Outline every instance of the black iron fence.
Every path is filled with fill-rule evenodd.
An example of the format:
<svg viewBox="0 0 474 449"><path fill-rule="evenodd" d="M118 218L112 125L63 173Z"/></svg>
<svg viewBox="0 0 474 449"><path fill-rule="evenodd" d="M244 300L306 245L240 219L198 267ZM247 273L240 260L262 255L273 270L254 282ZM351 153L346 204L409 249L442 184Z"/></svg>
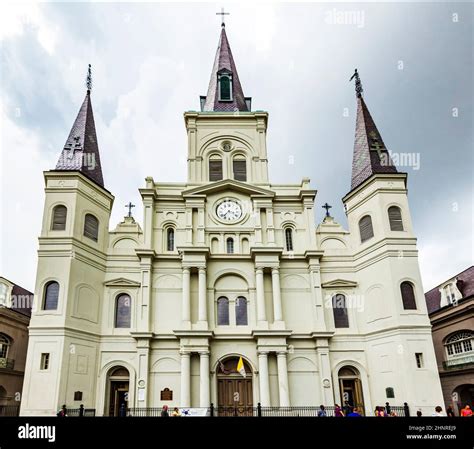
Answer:
<svg viewBox="0 0 474 449"><path fill-rule="evenodd" d="M4 417L7 416L19 416L20 405L18 404L14 404L16 405L0 405L0 416Z"/></svg>
<svg viewBox="0 0 474 449"><path fill-rule="evenodd" d="M70 408L66 407L65 412L67 417L91 417L95 416L97 410L89 408L85 408L83 404L81 404L79 408Z"/></svg>

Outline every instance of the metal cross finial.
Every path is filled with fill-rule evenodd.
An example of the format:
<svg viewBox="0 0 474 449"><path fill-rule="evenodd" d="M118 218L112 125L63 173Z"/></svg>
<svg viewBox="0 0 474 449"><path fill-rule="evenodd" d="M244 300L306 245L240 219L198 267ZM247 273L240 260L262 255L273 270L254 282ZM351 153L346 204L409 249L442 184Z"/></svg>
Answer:
<svg viewBox="0 0 474 449"><path fill-rule="evenodd" d="M86 80L86 84L87 90L89 93L92 89L92 79L91 68L91 64L88 65L88 70Z"/></svg>
<svg viewBox="0 0 474 449"><path fill-rule="evenodd" d="M128 217L132 217L132 213L131 211L133 207L135 207L135 205L134 205L130 202L124 206L128 208Z"/></svg>
<svg viewBox="0 0 474 449"><path fill-rule="evenodd" d="M224 10L224 8L221 8L221 12L216 13L216 15L220 15L221 16L221 20L222 20L221 26L225 27L225 23L224 18L225 15L230 15L230 13L226 13Z"/></svg>
<svg viewBox="0 0 474 449"><path fill-rule="evenodd" d="M322 207L322 208L326 209L326 217L330 217L329 210L329 209L333 207L331 206L326 202Z"/></svg>
<svg viewBox="0 0 474 449"><path fill-rule="evenodd" d="M359 99L362 96L363 90L362 86L358 72L357 68L356 68L354 73L350 79L349 81L353 81L351 80L355 78L355 87L356 95Z"/></svg>

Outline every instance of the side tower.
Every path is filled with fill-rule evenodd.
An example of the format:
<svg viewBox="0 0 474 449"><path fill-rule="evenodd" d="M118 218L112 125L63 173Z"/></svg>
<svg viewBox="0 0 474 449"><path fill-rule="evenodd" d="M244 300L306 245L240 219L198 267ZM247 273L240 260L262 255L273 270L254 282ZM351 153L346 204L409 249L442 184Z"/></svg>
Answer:
<svg viewBox="0 0 474 449"><path fill-rule="evenodd" d="M418 262L418 254L411 220L407 194L407 174L398 172L362 96L362 87L356 70L357 114L353 160L351 190L343 199L347 215L354 260L354 268L358 276L359 292L363 301L362 313L357 314L357 331L367 336L367 363L371 379L372 398L382 404L386 401L397 402L409 401L411 406L424 408L425 413L442 403L440 384L436 371L436 362Z"/></svg>
<svg viewBox="0 0 474 449"><path fill-rule="evenodd" d="M45 201L42 228L39 240L38 263L35 291L35 303L29 330L29 343L21 411L22 415L53 414L61 404L83 404L87 407L94 407L96 378L96 367L99 351L101 301L104 278L109 221L114 197L104 186L91 101L91 82L89 65L86 95L61 154L55 169L44 172L45 184ZM67 398L67 385L76 385L77 390Z"/></svg>

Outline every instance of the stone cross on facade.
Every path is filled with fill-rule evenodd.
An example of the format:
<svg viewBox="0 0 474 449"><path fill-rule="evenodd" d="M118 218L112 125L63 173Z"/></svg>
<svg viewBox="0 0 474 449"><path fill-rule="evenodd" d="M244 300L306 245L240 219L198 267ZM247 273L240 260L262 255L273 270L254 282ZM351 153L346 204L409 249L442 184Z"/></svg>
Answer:
<svg viewBox="0 0 474 449"><path fill-rule="evenodd" d="M330 217L329 209L333 207L331 206L326 202L322 207L322 208L326 209L326 217Z"/></svg>
<svg viewBox="0 0 474 449"><path fill-rule="evenodd" d="M134 206L135 208L135 205L134 205L130 202L124 207L128 208L128 217L132 217L132 211L131 211Z"/></svg>

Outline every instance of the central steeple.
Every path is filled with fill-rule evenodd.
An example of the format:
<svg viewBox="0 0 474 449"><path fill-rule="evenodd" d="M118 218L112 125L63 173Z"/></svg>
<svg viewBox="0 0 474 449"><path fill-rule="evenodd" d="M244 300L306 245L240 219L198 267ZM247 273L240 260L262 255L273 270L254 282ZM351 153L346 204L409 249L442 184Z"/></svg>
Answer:
<svg viewBox="0 0 474 449"><path fill-rule="evenodd" d="M242 89L233 57L227 37L224 23L222 23L220 37L209 84L207 96L201 96L201 110L207 112L227 112L244 111L249 112L251 109L251 97L245 97Z"/></svg>

